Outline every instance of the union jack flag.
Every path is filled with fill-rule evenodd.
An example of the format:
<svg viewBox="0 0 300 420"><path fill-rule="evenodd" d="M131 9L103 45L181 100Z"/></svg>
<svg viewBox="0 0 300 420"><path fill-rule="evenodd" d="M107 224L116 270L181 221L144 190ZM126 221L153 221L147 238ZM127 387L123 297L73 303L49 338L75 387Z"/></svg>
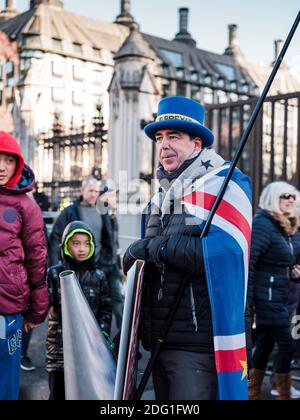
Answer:
<svg viewBox="0 0 300 420"><path fill-rule="evenodd" d="M222 201L213 219L211 227L207 237L203 239L203 249L205 269L212 311L216 367L217 369L220 400L248 400L247 377L247 360L244 316L246 300L250 251L252 218L252 197L250 179L236 168ZM230 167L228 162L221 167L212 171L194 182L190 190L185 192L182 202L190 215L203 228L206 220Z"/></svg>

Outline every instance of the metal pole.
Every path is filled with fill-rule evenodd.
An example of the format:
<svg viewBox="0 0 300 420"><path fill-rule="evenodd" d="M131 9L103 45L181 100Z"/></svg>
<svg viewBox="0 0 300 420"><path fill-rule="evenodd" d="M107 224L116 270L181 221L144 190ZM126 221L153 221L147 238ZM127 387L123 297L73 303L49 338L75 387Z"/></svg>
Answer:
<svg viewBox="0 0 300 420"><path fill-rule="evenodd" d="M228 173L223 183L219 193L209 215L201 235L201 239L207 236L214 216L223 198L235 168L247 142L249 136L273 82L295 33L300 21L300 9L298 14L282 49L282 50L277 59L271 74L253 112L247 127L238 146ZM143 393L162 345L166 338L176 312L184 293L184 291L188 281L188 277L187 275L182 283L177 297L171 309L162 334L150 358L144 374L141 381L134 398L135 400L139 400Z"/></svg>
<svg viewBox="0 0 300 420"><path fill-rule="evenodd" d="M259 99L253 112L247 127L239 144L234 157L228 173L221 188L217 198L212 208L202 232L201 238L207 236L209 230L214 216L222 200L225 193L230 180L246 144L252 129L265 100L276 75L286 53L294 35L299 24L300 20L300 12L299 10L297 17L281 51L277 59L271 74L269 78L261 96Z"/></svg>

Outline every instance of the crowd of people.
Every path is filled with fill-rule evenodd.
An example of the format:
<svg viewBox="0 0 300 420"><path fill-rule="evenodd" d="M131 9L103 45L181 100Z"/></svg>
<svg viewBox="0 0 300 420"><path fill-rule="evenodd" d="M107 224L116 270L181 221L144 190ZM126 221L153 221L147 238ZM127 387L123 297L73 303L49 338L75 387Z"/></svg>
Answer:
<svg viewBox="0 0 300 420"><path fill-rule="evenodd" d="M124 301L121 282L137 259L146 261L140 321L140 339L145 349L154 353L171 310L175 309L173 319L153 368L153 382L156 400L167 400L261 399L261 389L268 363L273 360L273 395L282 401L300 397L291 380L292 361L297 357L298 340L292 333L293 316L299 314L300 290L300 195L295 187L285 182L273 182L264 188L252 225L251 183L248 177L236 168L207 237L200 238L207 215L230 167L212 148L215 136L204 124L205 107L195 101L181 97L168 97L160 102L156 121L146 126L145 133L156 145L159 164L157 171L159 187L142 217L143 238L130 245L120 262L116 203L112 203L107 192L101 190L101 182L93 177L83 180L81 197L60 213L48 238L42 218L40 195L30 196L35 184L34 174L24 160L17 140L8 134L0 131L0 400L18 399L21 356L23 370L33 369L27 354L28 345L32 331L48 318L46 369L49 375L49 400L65 400L61 299L59 275L64 270L74 270L89 305L105 337L111 337L112 314L115 319L117 330L121 330ZM178 295L183 283L182 297L178 301Z"/></svg>

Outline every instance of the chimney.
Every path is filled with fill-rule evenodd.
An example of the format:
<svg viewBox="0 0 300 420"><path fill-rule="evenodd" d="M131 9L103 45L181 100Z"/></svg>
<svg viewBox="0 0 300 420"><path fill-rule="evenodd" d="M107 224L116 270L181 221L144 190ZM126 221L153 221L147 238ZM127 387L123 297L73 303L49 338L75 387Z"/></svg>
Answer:
<svg viewBox="0 0 300 420"><path fill-rule="evenodd" d="M183 34L187 34L188 32L188 27L189 9L187 8L180 8L179 11L179 26L180 30L179 32Z"/></svg>
<svg viewBox="0 0 300 420"><path fill-rule="evenodd" d="M15 9L15 0L6 0L6 9Z"/></svg>
<svg viewBox="0 0 300 420"><path fill-rule="evenodd" d="M130 0L121 0L121 14L124 15L130 15L131 4Z"/></svg>
<svg viewBox="0 0 300 420"><path fill-rule="evenodd" d="M176 41L182 42L194 47L196 47L196 41L192 38L190 33L188 31L189 10L188 8L187 8L180 8L179 11L179 31L176 35L174 39Z"/></svg>
<svg viewBox="0 0 300 420"><path fill-rule="evenodd" d="M281 40L275 40L274 44L275 48L275 56L274 60L276 61L278 58L281 51L283 47L283 41Z"/></svg>
<svg viewBox="0 0 300 420"><path fill-rule="evenodd" d="M229 36L229 44L224 53L226 55L232 56L236 58L242 58L244 57L238 45L238 40L237 36L238 26L235 24L230 24L229 26L228 24Z"/></svg>
<svg viewBox="0 0 300 420"><path fill-rule="evenodd" d="M235 48L237 45L237 32L238 26L236 24L232 24L228 26L229 30L229 47L231 48Z"/></svg>
<svg viewBox="0 0 300 420"><path fill-rule="evenodd" d="M134 24L134 19L130 12L131 10L131 1L129 0L121 0L121 14L117 16L115 23L121 24L130 27L133 22Z"/></svg>
<svg viewBox="0 0 300 420"><path fill-rule="evenodd" d="M15 0L5 0L5 9L1 11L0 16L0 21L8 20L16 16L18 13L17 8L16 10Z"/></svg>
<svg viewBox="0 0 300 420"><path fill-rule="evenodd" d="M280 39L274 41L274 60L271 64L271 66L274 66L280 54L283 47L283 41ZM281 69L286 69L287 67L287 66L284 60L281 64Z"/></svg>

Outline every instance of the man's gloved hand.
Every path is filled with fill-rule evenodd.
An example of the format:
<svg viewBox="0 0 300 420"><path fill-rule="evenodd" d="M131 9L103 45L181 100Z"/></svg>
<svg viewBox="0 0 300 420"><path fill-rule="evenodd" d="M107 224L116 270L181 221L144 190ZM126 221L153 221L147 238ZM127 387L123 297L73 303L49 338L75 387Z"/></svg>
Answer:
<svg viewBox="0 0 300 420"><path fill-rule="evenodd" d="M123 258L123 270L125 274L126 275L135 262L138 259L146 261L148 260L148 256L149 254L147 246L150 240L151 239L142 239L132 243L126 251Z"/></svg>
<svg viewBox="0 0 300 420"><path fill-rule="evenodd" d="M136 260L150 261L156 264L161 264L161 254L168 240L168 238L161 236L152 238L148 238L134 242L127 250L124 255L123 260L123 268L125 275L132 266Z"/></svg>
<svg viewBox="0 0 300 420"><path fill-rule="evenodd" d="M148 260L157 265L158 266L162 264L166 264L167 262L166 256L164 251L167 245L168 239L167 237L162 236L158 236L151 239L148 244L148 253L149 255Z"/></svg>

